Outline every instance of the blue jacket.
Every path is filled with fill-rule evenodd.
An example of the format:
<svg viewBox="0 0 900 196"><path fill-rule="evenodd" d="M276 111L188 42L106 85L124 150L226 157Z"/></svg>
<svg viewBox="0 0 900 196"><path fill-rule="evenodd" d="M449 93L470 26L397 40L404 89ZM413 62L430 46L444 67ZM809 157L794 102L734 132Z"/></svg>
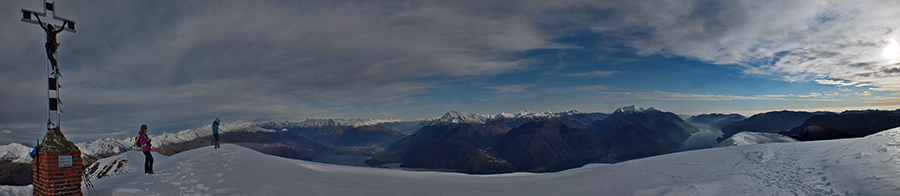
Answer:
<svg viewBox="0 0 900 196"><path fill-rule="evenodd" d="M218 134L218 126L219 126L218 122L214 122L212 126L213 135L214 134Z"/></svg>

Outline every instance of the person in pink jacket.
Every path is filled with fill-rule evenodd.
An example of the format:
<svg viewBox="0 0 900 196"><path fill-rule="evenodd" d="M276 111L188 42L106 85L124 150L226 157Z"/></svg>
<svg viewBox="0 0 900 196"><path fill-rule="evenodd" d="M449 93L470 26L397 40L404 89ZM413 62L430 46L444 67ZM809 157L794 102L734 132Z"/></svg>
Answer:
<svg viewBox="0 0 900 196"><path fill-rule="evenodd" d="M145 156L145 173L149 174L153 174L154 173L152 167L153 162L154 160L150 152L151 146L150 141L151 143L151 139L147 136L146 132L148 128L146 124L142 125L139 132L139 138L138 142L142 148L143 153Z"/></svg>

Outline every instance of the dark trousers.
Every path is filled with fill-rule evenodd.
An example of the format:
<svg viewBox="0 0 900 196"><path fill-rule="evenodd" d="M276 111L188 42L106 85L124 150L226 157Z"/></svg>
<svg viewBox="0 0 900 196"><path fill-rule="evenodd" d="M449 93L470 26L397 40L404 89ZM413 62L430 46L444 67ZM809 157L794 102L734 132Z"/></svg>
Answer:
<svg viewBox="0 0 900 196"><path fill-rule="evenodd" d="M144 165L145 169L145 173L153 173L152 165L153 165L154 160L150 152L151 151L144 151L143 153L145 156L145 163Z"/></svg>
<svg viewBox="0 0 900 196"><path fill-rule="evenodd" d="M214 138L214 148L219 148L219 135L217 134L213 134Z"/></svg>

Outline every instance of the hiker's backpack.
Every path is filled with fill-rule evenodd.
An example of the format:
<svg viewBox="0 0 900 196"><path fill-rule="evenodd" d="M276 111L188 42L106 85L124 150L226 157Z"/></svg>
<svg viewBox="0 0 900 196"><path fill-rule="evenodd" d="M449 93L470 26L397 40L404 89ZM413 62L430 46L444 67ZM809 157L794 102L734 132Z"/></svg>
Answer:
<svg viewBox="0 0 900 196"><path fill-rule="evenodd" d="M139 135L135 137L135 141L134 145L138 147L142 147L142 144L140 142L140 135Z"/></svg>

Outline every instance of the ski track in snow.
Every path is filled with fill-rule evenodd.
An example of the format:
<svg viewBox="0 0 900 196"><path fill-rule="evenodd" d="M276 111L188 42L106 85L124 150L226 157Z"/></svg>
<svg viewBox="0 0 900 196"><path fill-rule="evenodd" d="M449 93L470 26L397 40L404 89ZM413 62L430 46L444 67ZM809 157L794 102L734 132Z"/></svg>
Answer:
<svg viewBox="0 0 900 196"><path fill-rule="evenodd" d="M415 195L660 195L900 195L900 151L900 127L864 138L824 141L781 143L727 147L682 152L611 164L591 164L580 168L554 173L517 173L493 175L473 175L454 173L424 172L332 165L270 156L235 145L225 144L219 150L206 147L183 152L170 157L156 156L156 174L149 175L134 171L93 181L100 195ZM0 194L30 195L30 187L0 186ZM143 163L143 157L133 152L127 152L134 162Z"/></svg>

